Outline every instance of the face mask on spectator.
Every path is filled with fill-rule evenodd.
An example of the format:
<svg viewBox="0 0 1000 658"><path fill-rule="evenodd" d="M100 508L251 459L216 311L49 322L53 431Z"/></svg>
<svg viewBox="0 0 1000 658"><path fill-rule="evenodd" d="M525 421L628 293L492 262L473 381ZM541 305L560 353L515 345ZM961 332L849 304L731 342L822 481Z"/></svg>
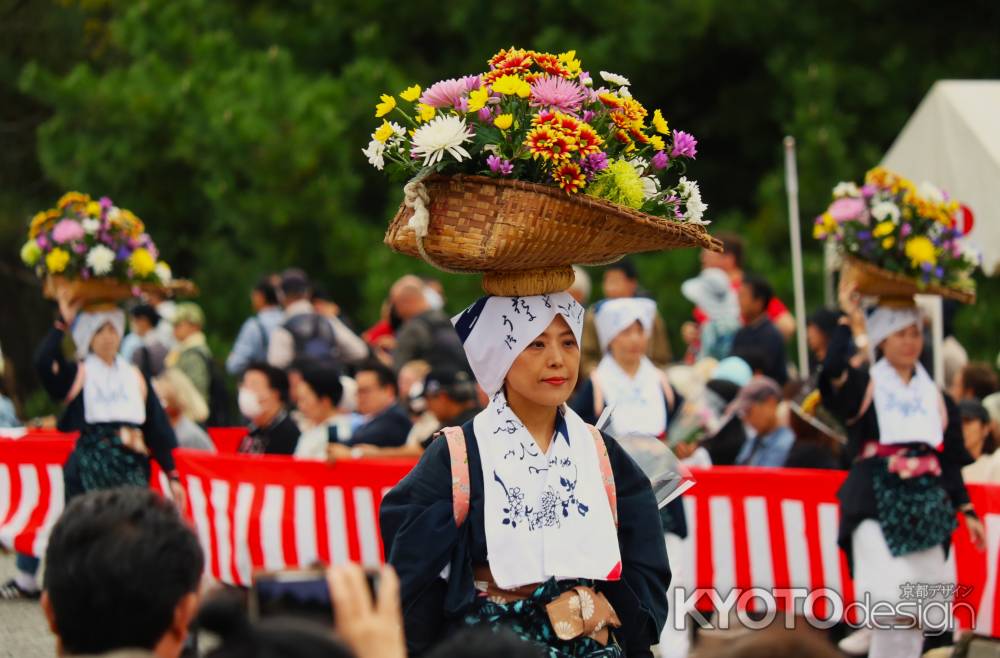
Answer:
<svg viewBox="0 0 1000 658"><path fill-rule="evenodd" d="M262 406L257 395L251 391L245 388L240 388L238 394L238 406L242 415L250 419L256 418L262 412Z"/></svg>

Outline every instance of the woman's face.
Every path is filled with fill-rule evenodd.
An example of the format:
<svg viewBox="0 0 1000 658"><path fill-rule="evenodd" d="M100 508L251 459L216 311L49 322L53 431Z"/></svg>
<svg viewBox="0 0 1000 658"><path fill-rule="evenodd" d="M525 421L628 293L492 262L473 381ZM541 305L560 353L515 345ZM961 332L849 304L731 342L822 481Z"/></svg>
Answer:
<svg viewBox="0 0 1000 658"><path fill-rule="evenodd" d="M90 347L91 351L97 356L103 360L110 363L114 360L119 350L121 342L121 338L112 323L105 323L97 332L92 339Z"/></svg>
<svg viewBox="0 0 1000 658"><path fill-rule="evenodd" d="M333 413L334 409L328 398L319 398L311 387L304 379L300 378L295 386L296 393L295 396L297 407L308 420L314 424L319 424L326 420Z"/></svg>
<svg viewBox="0 0 1000 658"><path fill-rule="evenodd" d="M620 333L609 343L609 349L612 355L617 361L627 363L636 363L646 352L648 347L649 339L640 322L637 321Z"/></svg>
<svg viewBox="0 0 1000 658"><path fill-rule="evenodd" d="M575 388L579 372L580 352L575 336L563 316L557 316L543 333L534 339L513 363L506 377L506 385L519 395L539 405L556 407L566 402Z"/></svg>
<svg viewBox="0 0 1000 658"><path fill-rule="evenodd" d="M918 360L923 348L923 336L919 327L915 325L910 325L889 335L881 344L881 348L886 359L895 369L909 369L914 367Z"/></svg>
<svg viewBox="0 0 1000 658"><path fill-rule="evenodd" d="M989 431L989 426L977 419L963 419L962 423L964 443L971 456L976 460L982 455L984 443Z"/></svg>

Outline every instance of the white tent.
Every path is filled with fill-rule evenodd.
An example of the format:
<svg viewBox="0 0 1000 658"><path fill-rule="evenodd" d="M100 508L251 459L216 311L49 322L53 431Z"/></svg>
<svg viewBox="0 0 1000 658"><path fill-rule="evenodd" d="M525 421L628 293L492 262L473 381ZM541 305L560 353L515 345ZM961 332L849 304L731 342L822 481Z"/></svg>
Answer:
<svg viewBox="0 0 1000 658"><path fill-rule="evenodd" d="M919 183L929 181L944 189L971 209L974 216L973 229L966 239L983 254L983 271L989 274L1000 274L1000 137L1000 80L942 80L936 82L908 121L883 160L882 165Z"/></svg>

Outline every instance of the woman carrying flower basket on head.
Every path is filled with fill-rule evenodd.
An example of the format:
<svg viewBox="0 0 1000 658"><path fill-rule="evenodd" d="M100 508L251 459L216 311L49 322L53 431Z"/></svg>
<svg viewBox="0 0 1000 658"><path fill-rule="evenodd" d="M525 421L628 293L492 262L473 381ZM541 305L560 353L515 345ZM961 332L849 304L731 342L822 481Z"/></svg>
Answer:
<svg viewBox="0 0 1000 658"><path fill-rule="evenodd" d="M461 428L449 428L432 443L415 469L383 499L381 522L387 558L401 576L406 635L410 651L417 655L454 629L468 624L507 625L524 638L543 644L550 656L644 656L657 641L667 612L666 592L670 576L655 499L647 477L614 440L601 435L565 405L574 388L578 374L583 310L567 292L529 297L485 297L453 320L479 383L492 398L489 407Z"/></svg>
<svg viewBox="0 0 1000 658"><path fill-rule="evenodd" d="M118 354L125 328L125 314L114 302L129 297L136 287L163 286L170 275L165 264L156 262L156 248L137 217L128 211L116 208L108 198L97 202L80 193L68 193L55 209L36 215L29 230L29 241L22 250L22 257L45 281L46 293L58 300L60 318L36 352L36 369L44 388L54 401L66 404L57 426L62 431L81 433L64 467L65 492L67 499L91 490L128 485L149 486L151 457L156 460L170 480L173 497L183 506L183 490L177 480L172 453L178 441L148 379ZM65 333L70 333L76 348L76 360L68 360L62 352Z"/></svg>
<svg viewBox="0 0 1000 658"><path fill-rule="evenodd" d="M896 604L904 600L902 586L908 583L946 583L954 579L945 563L958 510L962 514L974 545L984 546L984 528L976 515L962 479L961 467L971 461L963 442L961 419L952 400L940 392L919 361L923 344L922 318L913 304L912 293L930 280L946 284L933 289L947 295L970 294L945 287L967 276L960 250L951 243L956 237L946 225L949 215L942 199L928 201L906 180L876 169L864 188L838 186L836 193L842 195L831 207L830 233L838 232L844 249L870 261L845 272L841 283L840 304L849 317L858 315L860 293L880 296L880 302L866 317L867 339L877 359L868 372L850 365L851 332L846 317L832 335L818 381L823 404L846 425L848 440L846 451L853 464L838 494L841 506L840 545L849 557L858 598L868 595L872 603ZM889 612L872 630L869 654L872 658L921 656L924 637L920 628L885 630L894 620ZM916 257L912 241L931 244L931 250ZM872 231L854 225L875 225ZM858 276L858 267L863 265L865 276ZM896 236L904 242L897 249Z"/></svg>

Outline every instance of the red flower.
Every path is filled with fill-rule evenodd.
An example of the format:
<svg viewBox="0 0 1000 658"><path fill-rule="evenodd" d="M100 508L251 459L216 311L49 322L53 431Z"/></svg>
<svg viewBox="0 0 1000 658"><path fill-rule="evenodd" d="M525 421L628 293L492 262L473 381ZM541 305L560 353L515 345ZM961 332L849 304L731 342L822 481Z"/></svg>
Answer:
<svg viewBox="0 0 1000 658"><path fill-rule="evenodd" d="M577 163L571 162L560 164L553 172L553 179L558 183L559 187L568 193L575 193L581 190L586 184L586 177Z"/></svg>

